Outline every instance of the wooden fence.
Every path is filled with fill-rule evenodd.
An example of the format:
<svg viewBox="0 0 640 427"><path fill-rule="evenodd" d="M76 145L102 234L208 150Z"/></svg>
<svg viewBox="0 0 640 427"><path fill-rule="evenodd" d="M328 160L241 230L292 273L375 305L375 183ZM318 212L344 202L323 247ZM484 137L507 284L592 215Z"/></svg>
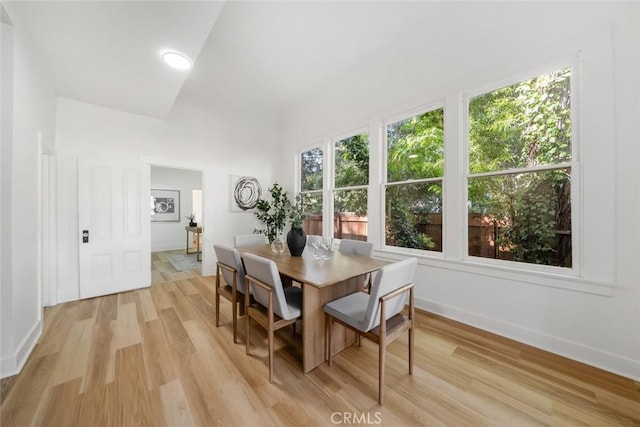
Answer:
<svg viewBox="0 0 640 427"><path fill-rule="evenodd" d="M368 225L368 218L365 216L358 216L352 213L340 213L334 217L334 238L367 241ZM304 222L303 226L305 231L308 235L322 235L322 215L308 216Z"/></svg>
<svg viewBox="0 0 640 427"><path fill-rule="evenodd" d="M508 260L512 259L511 253L506 249L496 245L496 239L503 225L485 216L483 217L477 214L470 214L468 218L468 231L469 255L490 258L504 259ZM442 251L442 214L436 213L427 215L416 223L417 231L430 237L435 244L434 251Z"/></svg>
<svg viewBox="0 0 640 427"><path fill-rule="evenodd" d="M469 255L490 258L512 260L512 255L507 248L501 247L496 244L496 239L504 225L488 217L477 214L469 214L468 221L468 239ZM342 239L367 240L368 224L368 218L350 213L342 213L334 217L334 237ZM418 220L415 230L430 237L435 244L434 251L442 251L442 225L443 221L442 214L429 214ZM303 226L307 235L322 235L322 215L306 217Z"/></svg>

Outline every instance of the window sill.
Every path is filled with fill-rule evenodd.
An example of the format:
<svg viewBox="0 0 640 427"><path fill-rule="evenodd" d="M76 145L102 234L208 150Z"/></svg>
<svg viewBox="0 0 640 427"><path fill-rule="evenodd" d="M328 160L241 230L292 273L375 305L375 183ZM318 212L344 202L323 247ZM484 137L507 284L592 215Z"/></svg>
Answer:
<svg viewBox="0 0 640 427"><path fill-rule="evenodd" d="M417 257L419 265L479 275L487 277L517 281L530 284L610 297L613 296L614 283L594 281L570 275L557 274L493 265L489 265L468 260L456 260L444 258L443 254L437 253L430 255L418 254L413 251L404 251L385 248L374 251L374 257L391 260L399 260L410 256Z"/></svg>

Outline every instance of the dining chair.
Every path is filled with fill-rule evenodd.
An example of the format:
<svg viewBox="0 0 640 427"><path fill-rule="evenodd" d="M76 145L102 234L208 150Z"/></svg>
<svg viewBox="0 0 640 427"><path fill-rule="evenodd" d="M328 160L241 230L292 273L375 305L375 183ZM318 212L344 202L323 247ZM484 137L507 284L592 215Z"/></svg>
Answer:
<svg viewBox="0 0 640 427"><path fill-rule="evenodd" d="M276 264L271 260L247 252L243 257L246 273L246 282L253 299L245 298L245 312L247 316L246 329L246 354L250 354L250 320L253 319L267 330L268 338L269 372L269 381L273 382L274 331L293 324L295 329L295 323L302 315L302 290L295 286L283 287L282 282Z"/></svg>
<svg viewBox="0 0 640 427"><path fill-rule="evenodd" d="M373 252L373 243L365 241L357 240L345 239L341 239L339 246L339 252L346 254L354 254L369 257L371 257Z"/></svg>
<svg viewBox="0 0 640 427"><path fill-rule="evenodd" d="M214 244L214 249L217 259L215 286L215 291L216 327L220 327L219 316L220 298L221 296L231 302L232 306L233 330L233 342L237 343L237 331L238 305L240 305L241 315L245 313L244 307L245 291L245 271L240 254L237 249L221 245ZM224 283L219 279L224 278Z"/></svg>
<svg viewBox="0 0 640 427"><path fill-rule="evenodd" d="M414 279L417 262L417 258L410 258L384 266L378 273L372 285L371 293L359 292L354 293L325 304L323 309L327 317L327 329L328 363L330 367L334 361L331 346L331 332L334 321L378 344L379 348L379 379L378 402L382 406L384 399L384 375L386 347L404 332L408 330L408 353L409 375L413 371L414 313ZM402 314L408 298L409 306L408 315Z"/></svg>
<svg viewBox="0 0 640 427"><path fill-rule="evenodd" d="M369 242L359 240L343 239L340 242L338 249L340 253L347 254L353 254L367 257L371 257L373 253L373 244ZM372 274L366 274L363 280L363 289L369 291L372 279Z"/></svg>
<svg viewBox="0 0 640 427"><path fill-rule="evenodd" d="M268 242L267 237L263 234L240 234L234 236L234 245L236 248L240 247L253 246L263 244L267 244Z"/></svg>

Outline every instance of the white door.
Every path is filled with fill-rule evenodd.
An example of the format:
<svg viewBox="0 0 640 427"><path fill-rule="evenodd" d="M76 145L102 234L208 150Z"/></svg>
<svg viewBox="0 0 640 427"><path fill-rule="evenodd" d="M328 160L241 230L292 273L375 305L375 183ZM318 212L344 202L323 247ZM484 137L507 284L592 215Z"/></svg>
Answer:
<svg viewBox="0 0 640 427"><path fill-rule="evenodd" d="M135 162L131 163L84 159L78 161L79 205L79 254L80 298L87 298L130 290L150 286L149 189L149 167Z"/></svg>

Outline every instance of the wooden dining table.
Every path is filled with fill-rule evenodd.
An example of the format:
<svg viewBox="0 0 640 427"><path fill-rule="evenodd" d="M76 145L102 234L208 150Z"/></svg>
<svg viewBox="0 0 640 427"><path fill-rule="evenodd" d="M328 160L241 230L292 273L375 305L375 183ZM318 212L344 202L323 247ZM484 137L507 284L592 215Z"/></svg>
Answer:
<svg viewBox="0 0 640 427"><path fill-rule="evenodd" d="M269 244L237 248L241 254L250 253L270 259L274 261L281 275L301 284L303 293L302 323L303 371L307 373L327 360L326 331L326 322L323 305L344 296L363 289L363 279L366 274L377 270L390 262L364 256L343 254L338 251L328 251L328 259L315 259L312 249L307 246L300 257L294 257L289 254L288 250L281 254L274 254ZM332 353L336 354L355 342L355 334L335 322L331 333Z"/></svg>

